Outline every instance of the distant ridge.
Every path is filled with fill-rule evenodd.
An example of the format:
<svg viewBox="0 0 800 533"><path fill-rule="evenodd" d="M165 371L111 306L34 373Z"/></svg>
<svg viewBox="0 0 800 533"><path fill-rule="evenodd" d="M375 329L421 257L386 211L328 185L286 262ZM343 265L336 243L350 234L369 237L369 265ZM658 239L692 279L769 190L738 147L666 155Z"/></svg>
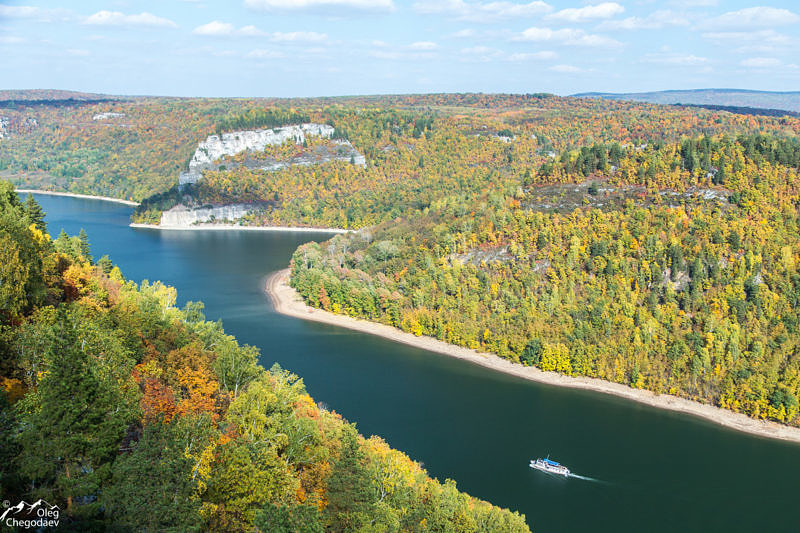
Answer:
<svg viewBox="0 0 800 533"><path fill-rule="evenodd" d="M71 100L80 101L115 100L124 99L125 97L104 94L73 91L65 90L43 89L27 89L25 90L0 90L0 101L11 100L17 101L40 100Z"/></svg>
<svg viewBox="0 0 800 533"><path fill-rule="evenodd" d="M0 90L0 108L11 108L19 106L36 106L40 105L57 106L69 106L95 104L103 102L125 100L129 98L118 96L62 90L36 89L34 90Z"/></svg>
<svg viewBox="0 0 800 533"><path fill-rule="evenodd" d="M769 109L800 112L800 91L777 92L722 88L715 89L671 90L635 93L613 93L591 92L575 94L571 96L583 98L597 98L646 102L658 104L678 104L708 106L718 106L734 108L746 108Z"/></svg>

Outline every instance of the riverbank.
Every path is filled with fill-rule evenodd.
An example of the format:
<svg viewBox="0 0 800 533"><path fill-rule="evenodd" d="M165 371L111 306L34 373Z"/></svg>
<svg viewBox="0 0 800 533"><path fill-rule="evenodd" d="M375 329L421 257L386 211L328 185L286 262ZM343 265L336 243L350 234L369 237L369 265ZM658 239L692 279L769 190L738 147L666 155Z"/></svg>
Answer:
<svg viewBox="0 0 800 533"><path fill-rule="evenodd" d="M135 228L141 228L163 230L188 231L206 230L249 231L279 231L302 232L325 233L347 233L353 231L337 228L322 228L304 227L282 226L243 226L232 224L194 224L190 226L169 226L150 224L131 223L128 227Z"/></svg>
<svg viewBox="0 0 800 533"><path fill-rule="evenodd" d="M289 316L329 324L379 336L434 352L461 359L498 371L540 383L594 391L617 396L655 407L694 415L732 429L764 437L800 443L800 429L787 426L773 422L753 419L745 415L709 405L673 396L637 389L595 378L566 376L511 362L494 355L446 343L431 337L417 336L386 325L336 314L313 308L305 304L296 290L289 286L289 269L283 269L267 276L264 289L271 299L276 311Z"/></svg>
<svg viewBox="0 0 800 533"><path fill-rule="evenodd" d="M36 189L16 189L16 192L26 194L28 193L45 195L69 197L85 199L92 199L118 203L134 207L140 205L138 202L131 201L109 197L64 192L40 190Z"/></svg>

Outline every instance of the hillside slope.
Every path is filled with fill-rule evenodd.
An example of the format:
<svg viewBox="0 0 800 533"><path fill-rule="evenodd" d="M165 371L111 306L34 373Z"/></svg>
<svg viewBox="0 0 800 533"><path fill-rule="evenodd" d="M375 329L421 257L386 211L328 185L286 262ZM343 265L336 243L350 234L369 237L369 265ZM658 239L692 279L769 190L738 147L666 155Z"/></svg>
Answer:
<svg viewBox="0 0 800 533"><path fill-rule="evenodd" d="M583 375L674 395L797 426L800 422L800 256L800 139L756 136L703 137L641 147L595 146L568 152L541 167L538 174L558 184L523 183L476 198L450 196L433 203L423 215L400 218L371 229L301 246L293 256L291 281L309 305L398 327L405 331L496 354L512 361L568 375Z"/></svg>
<svg viewBox="0 0 800 533"><path fill-rule="evenodd" d="M124 279L106 257L93 263L86 237L48 237L40 208L32 199L21 204L9 183L0 181L0 430L0 489L5 500L34 502L41 499L61 509L59 529L70 531L129 531L310 532L378 531L529 532L524 517L460 493L452 481L439 482L428 477L421 466L377 437L364 438L337 414L318 406L305 390L301 379L275 365L268 371L258 365L258 349L240 345L218 323L204 321L201 303L192 302L178 310L175 290L158 282L137 285Z"/></svg>

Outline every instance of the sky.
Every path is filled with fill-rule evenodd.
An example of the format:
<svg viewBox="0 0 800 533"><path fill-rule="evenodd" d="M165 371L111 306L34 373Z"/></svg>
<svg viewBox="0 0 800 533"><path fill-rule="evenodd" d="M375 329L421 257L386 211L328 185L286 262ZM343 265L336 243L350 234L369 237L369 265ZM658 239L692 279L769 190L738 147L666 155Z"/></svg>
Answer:
<svg viewBox="0 0 800 533"><path fill-rule="evenodd" d="M553 93L563 95L587 91L622 92L720 87L771 90L800 90L800 5L794 1L656 0L626 0L593 2L549 0L227 0L164 0L0 1L0 89L63 89L127 95L217 96L315 96L447 92Z"/></svg>

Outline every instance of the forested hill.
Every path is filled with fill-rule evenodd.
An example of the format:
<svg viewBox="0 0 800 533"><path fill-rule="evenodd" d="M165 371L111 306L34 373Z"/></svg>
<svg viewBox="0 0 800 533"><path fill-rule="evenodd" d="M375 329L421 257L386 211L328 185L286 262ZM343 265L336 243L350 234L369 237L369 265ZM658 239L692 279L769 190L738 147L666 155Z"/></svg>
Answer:
<svg viewBox="0 0 800 533"><path fill-rule="evenodd" d="M261 162L284 163L300 158L313 159L315 153L336 151L335 140L307 140L303 143L269 147L258 153L246 152L223 158L194 185L174 188L144 200L134 217L137 222L159 223L162 211L178 204L189 206L240 204L251 211L239 222L250 225L298 225L360 228L421 211L445 196L460 195L473 198L489 190L501 191L524 184L552 184L556 178L537 172L540 167L567 152L586 149L600 143L640 146L655 142L674 142L697 133L738 135L744 133L769 132L790 135L800 127L800 118L749 117L712 111L599 100L561 98L550 95L423 95L412 97L378 97L350 100L305 112L307 120L333 125L337 137L346 139L365 157L366 165L349 164L345 161L293 166L274 171L258 169ZM255 110L225 120L235 128L257 127L259 113ZM267 123L276 112L262 113Z"/></svg>
<svg viewBox="0 0 800 533"><path fill-rule="evenodd" d="M39 206L31 197L21 203L10 184L0 181L0 483L3 500L37 502L40 498L61 509L59 531L132 531L307 532L382 531L529 532L523 517L460 493L452 480L441 483L429 478L421 466L377 437L365 438L338 415L318 406L305 390L301 379L275 365L268 371L258 365L258 351L225 334L220 323L204 321L202 304L189 302L184 309L175 308L176 291L157 282L138 285L125 280L106 257L93 262L87 236L50 238Z"/></svg>
<svg viewBox="0 0 800 533"><path fill-rule="evenodd" d="M697 89L695 90L674 90L634 93L603 93L595 92L575 94L574 97L611 99L654 103L659 104L711 105L728 107L751 108L800 112L800 91L777 92L736 89Z"/></svg>
<svg viewBox="0 0 800 533"><path fill-rule="evenodd" d="M79 92L75 91L61 90L35 89L37 90L0 90L0 102L11 101L21 102L32 101L51 101L68 100L88 102L92 102L124 99L125 97L116 96L104 94Z"/></svg>
<svg viewBox="0 0 800 533"><path fill-rule="evenodd" d="M161 210L182 202L193 205L243 203L259 207L248 224L270 223L359 227L381 221L429 204L431 199L465 188L471 194L537 169L551 154L603 141L637 145L659 139L672 140L699 132L716 133L788 132L798 130L798 120L763 117L744 117L722 112L657 106L650 104L559 97L545 94L434 94L303 99L135 98L67 106L22 104L0 111L0 176L21 186L148 201L138 215L142 220L157 221ZM222 172L210 173L186 199L175 187L199 143L215 133L281 125L273 120L282 116L292 121L299 117L336 127L336 140L348 140L366 159L366 165L352 168L340 163L294 167L272 172L252 169L248 159L271 159L280 164L297 156L312 156L320 146L299 146L249 154L217 166Z"/></svg>
<svg viewBox="0 0 800 533"><path fill-rule="evenodd" d="M299 247L293 257L291 282L310 305L395 326L417 335L429 335L451 343L497 354L512 361L574 376L584 375L688 398L762 418L799 426L800 399L800 140L796 137L718 135L624 147L600 144L566 152L536 169L537 180L520 180L516 186L475 195L452 195L433 202L423 215L398 218L374 228Z"/></svg>

